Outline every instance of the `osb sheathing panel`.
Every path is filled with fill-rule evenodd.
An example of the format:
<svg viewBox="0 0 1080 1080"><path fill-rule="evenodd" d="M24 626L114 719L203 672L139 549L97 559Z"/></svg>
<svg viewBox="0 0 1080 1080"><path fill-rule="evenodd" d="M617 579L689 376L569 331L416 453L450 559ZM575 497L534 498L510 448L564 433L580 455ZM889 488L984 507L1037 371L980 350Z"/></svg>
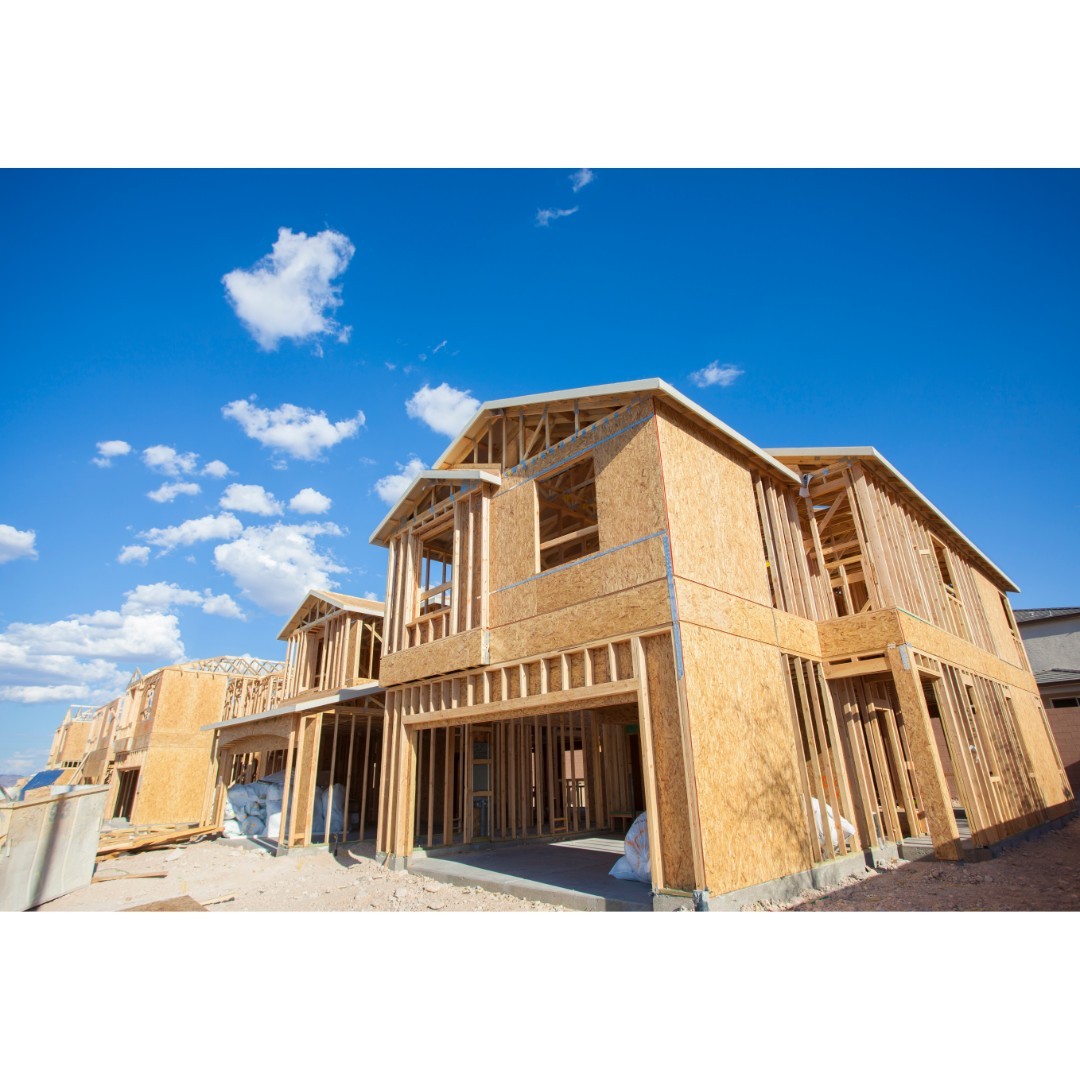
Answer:
<svg viewBox="0 0 1080 1080"><path fill-rule="evenodd" d="M506 492L501 492L490 503L489 579L491 590L516 583L538 573L538 524L534 484L526 483Z"/></svg>
<svg viewBox="0 0 1080 1080"><path fill-rule="evenodd" d="M581 457L590 449L613 444L621 447L625 429L651 417L653 412L652 398L648 398L628 405L610 414L590 427L545 451L541 451L528 459L523 467L519 465L503 474L503 485L493 503L500 501L506 492L541 475L553 472L558 466Z"/></svg>
<svg viewBox="0 0 1080 1080"><path fill-rule="evenodd" d="M904 641L896 609L886 609L824 621L817 625L823 658L840 658L863 652L880 651L888 645Z"/></svg>
<svg viewBox="0 0 1080 1080"><path fill-rule="evenodd" d="M1005 662L977 647L912 615L901 611L898 615L902 636L896 641L909 643L915 648L972 672L1032 693L1037 693L1037 687L1033 675L1013 664Z"/></svg>
<svg viewBox="0 0 1080 1080"><path fill-rule="evenodd" d="M704 584L769 606L770 594L751 472L742 458L719 441L662 405L658 407L657 422L667 499L674 573Z"/></svg>
<svg viewBox="0 0 1080 1080"><path fill-rule="evenodd" d="M1031 761L1037 784L1048 808L1073 806L1073 793L1063 786L1059 757L1050 741L1050 736L1039 710L1039 699L1037 695L1013 689L1010 695L1022 739Z"/></svg>
<svg viewBox="0 0 1080 1080"><path fill-rule="evenodd" d="M209 768L209 751L196 748L155 748L147 756L140 775L138 793L130 820L132 825L184 823L201 819Z"/></svg>
<svg viewBox="0 0 1080 1080"><path fill-rule="evenodd" d="M1017 646L1002 603L1002 593L973 565L971 571L985 614L996 655L1007 662L1024 666L1019 657Z"/></svg>
<svg viewBox="0 0 1080 1080"><path fill-rule="evenodd" d="M200 727L220 720L228 681L228 676L207 673L165 669L155 697L152 730L156 732L197 732Z"/></svg>
<svg viewBox="0 0 1080 1080"><path fill-rule="evenodd" d="M483 643L484 631L478 628L384 656L381 661L379 684L383 686L391 686L437 675L479 666L483 663Z"/></svg>
<svg viewBox="0 0 1080 1080"><path fill-rule="evenodd" d="M590 557L586 561L553 570L539 577L494 594L490 598L491 627L497 627L539 614L546 614L607 594L666 578L666 562L662 538L657 538Z"/></svg>
<svg viewBox="0 0 1080 1080"><path fill-rule="evenodd" d="M664 887L692 890L695 886L693 855L690 837L690 812L686 787L686 771L680 724L678 693L671 637L665 635L645 639L643 643L648 691L655 775L658 800Z"/></svg>
<svg viewBox="0 0 1080 1080"><path fill-rule="evenodd" d="M665 501L656 430L656 420L652 418L642 425L615 437L597 447L594 454L599 541L602 550L612 548L666 528Z"/></svg>
<svg viewBox="0 0 1080 1080"><path fill-rule="evenodd" d="M811 657L818 657L820 648L816 624L811 621L675 576L675 587L680 621L694 623L703 627L774 645L778 644L785 651Z"/></svg>
<svg viewBox="0 0 1080 1080"><path fill-rule="evenodd" d="M492 630L490 636L490 663L496 664L569 648L586 643L671 624L672 619L666 579L581 603L571 608L540 615Z"/></svg>
<svg viewBox="0 0 1080 1080"><path fill-rule="evenodd" d="M804 811L800 801L793 726L783 680L785 676L776 647L685 624L682 636L689 716L707 887L711 893L723 893L809 868L812 861Z"/></svg>
<svg viewBox="0 0 1080 1080"><path fill-rule="evenodd" d="M219 751L228 751L233 752L249 740L276 738L286 740L296 724L296 718L292 716L284 716L235 726L234 728L222 729L219 734Z"/></svg>

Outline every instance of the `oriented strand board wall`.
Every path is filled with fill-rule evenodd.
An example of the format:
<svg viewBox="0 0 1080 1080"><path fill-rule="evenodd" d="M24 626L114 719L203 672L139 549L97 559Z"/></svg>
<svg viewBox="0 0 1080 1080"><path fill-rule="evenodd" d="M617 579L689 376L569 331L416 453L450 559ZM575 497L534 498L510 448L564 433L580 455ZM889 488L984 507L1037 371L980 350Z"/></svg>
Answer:
<svg viewBox="0 0 1080 1080"><path fill-rule="evenodd" d="M981 598L988 626L996 655L1007 662L1026 666L1026 654L1023 659L1019 656L1018 649L1003 607L1000 592L974 565L971 571Z"/></svg>
<svg viewBox="0 0 1080 1080"><path fill-rule="evenodd" d="M221 718L228 680L226 675L166 669L163 673L154 704L153 733L198 733L201 726L218 722Z"/></svg>
<svg viewBox="0 0 1080 1080"><path fill-rule="evenodd" d="M713 893L723 893L806 869L813 862L800 798L794 732L779 654L775 647L684 623L682 637L689 712L707 888Z"/></svg>
<svg viewBox="0 0 1080 1080"><path fill-rule="evenodd" d="M742 457L671 410L661 407L658 412L658 428L669 517L674 573L765 605L772 605L751 473Z"/></svg>
<svg viewBox="0 0 1080 1080"><path fill-rule="evenodd" d="M686 771L680 723L678 692L671 637L664 635L645 639L643 643L648 693L657 795L659 804L660 836L664 884L668 888L692 889L696 886L691 838L690 808L686 788Z"/></svg>
<svg viewBox="0 0 1080 1080"><path fill-rule="evenodd" d="M166 824L196 822L202 818L205 793L210 773L210 747L201 748L188 745L173 745L155 740L154 746L147 753L139 781L139 791L130 821L132 825Z"/></svg>
<svg viewBox="0 0 1080 1080"><path fill-rule="evenodd" d="M665 499L658 446L655 417L641 425L597 446L594 453L600 549L609 549L666 529Z"/></svg>
<svg viewBox="0 0 1080 1080"><path fill-rule="evenodd" d="M1010 694L1022 738L1031 760L1037 783L1048 808L1061 807L1072 802L1072 792L1063 791L1058 759L1040 711L1041 702L1037 695L1023 692L1012 689ZM1075 713L1080 710L1068 710Z"/></svg>

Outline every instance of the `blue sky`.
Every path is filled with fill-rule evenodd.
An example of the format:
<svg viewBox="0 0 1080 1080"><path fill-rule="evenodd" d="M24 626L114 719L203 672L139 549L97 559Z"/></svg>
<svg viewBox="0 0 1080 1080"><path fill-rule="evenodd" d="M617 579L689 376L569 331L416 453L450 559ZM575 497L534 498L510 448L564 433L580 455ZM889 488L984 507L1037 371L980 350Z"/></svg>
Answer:
<svg viewBox="0 0 1080 1080"><path fill-rule="evenodd" d="M409 462L433 462L476 400L652 376L663 377L761 446L874 444L1022 587L1014 606L1078 604L1076 464L1080 179L1075 171L625 171L545 170L357 171L3 171L0 182L10 214L1 277L4 392L0 397L0 773L40 764L69 702L103 703L134 668L229 652L281 658L277 633L305 582L383 598L385 553L366 542ZM728 375L701 386L693 375L711 368Z"/></svg>

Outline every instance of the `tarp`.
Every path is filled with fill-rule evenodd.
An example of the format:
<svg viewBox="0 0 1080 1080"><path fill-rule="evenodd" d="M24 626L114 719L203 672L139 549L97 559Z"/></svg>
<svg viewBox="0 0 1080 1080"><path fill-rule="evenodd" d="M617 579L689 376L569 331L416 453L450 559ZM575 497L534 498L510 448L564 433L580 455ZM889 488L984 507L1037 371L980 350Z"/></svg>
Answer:
<svg viewBox="0 0 1080 1080"><path fill-rule="evenodd" d="M37 788L48 787L55 783L65 770L63 769L54 769L52 770L47 770L36 773L24 786L20 795L20 801L24 801L26 792Z"/></svg>

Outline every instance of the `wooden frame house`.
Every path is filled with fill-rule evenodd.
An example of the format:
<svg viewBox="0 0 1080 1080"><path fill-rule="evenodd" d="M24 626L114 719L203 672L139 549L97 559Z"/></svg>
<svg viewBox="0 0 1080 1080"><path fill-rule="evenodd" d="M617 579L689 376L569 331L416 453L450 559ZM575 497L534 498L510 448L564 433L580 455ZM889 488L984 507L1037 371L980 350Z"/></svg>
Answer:
<svg viewBox="0 0 1080 1080"><path fill-rule="evenodd" d="M282 670L228 698L219 720L203 729L212 734L215 780L203 811L204 824L223 824L228 788L284 772L283 801L288 811L282 814L275 844L282 850L373 835L377 811L376 791L381 770L384 697L377 681L382 651L382 603L315 589L309 593L278 636L287 643L287 657ZM314 830L316 792L339 787L344 806L342 828L334 833L331 813L324 813L322 832Z"/></svg>
<svg viewBox="0 0 1080 1080"><path fill-rule="evenodd" d="M95 706L73 704L69 708L55 734L45 768L80 768L86 754L93 723L93 716L97 710Z"/></svg>
<svg viewBox="0 0 1080 1080"><path fill-rule="evenodd" d="M389 552L380 682L386 693L377 849L402 861L419 848L558 837L599 830L621 833L639 811L647 810L654 894L723 894L800 874L841 857L863 862L907 837L929 836L939 857L954 858L1074 808L1004 593L1016 586L872 448L763 451L660 379L487 402L430 471L421 472L371 536Z"/></svg>
<svg viewBox="0 0 1080 1080"><path fill-rule="evenodd" d="M201 730L208 720L220 716L227 695L243 694L243 687L281 666L281 662L244 657L220 656L166 666L144 675L136 669L123 695L99 708L80 707L75 721L87 723L86 749L76 777L78 783L110 785L105 816L125 820L132 826L198 823L203 813L208 783L212 737Z"/></svg>

